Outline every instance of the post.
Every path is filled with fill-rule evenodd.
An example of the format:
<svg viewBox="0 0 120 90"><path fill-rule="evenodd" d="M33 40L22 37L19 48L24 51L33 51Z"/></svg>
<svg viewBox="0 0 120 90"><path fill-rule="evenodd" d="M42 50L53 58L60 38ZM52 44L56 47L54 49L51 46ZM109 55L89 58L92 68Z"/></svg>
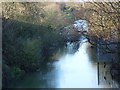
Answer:
<svg viewBox="0 0 120 90"><path fill-rule="evenodd" d="M97 77L98 75L98 86L100 83L100 77L99 68L100 70L99 65L99 43L97 41L97 62L98 60L97 65L97 72L98 70L97 75L98 73Z"/></svg>
<svg viewBox="0 0 120 90"><path fill-rule="evenodd" d="M98 86L99 84L99 61L97 64L97 68L98 70L97 69L98 73Z"/></svg>

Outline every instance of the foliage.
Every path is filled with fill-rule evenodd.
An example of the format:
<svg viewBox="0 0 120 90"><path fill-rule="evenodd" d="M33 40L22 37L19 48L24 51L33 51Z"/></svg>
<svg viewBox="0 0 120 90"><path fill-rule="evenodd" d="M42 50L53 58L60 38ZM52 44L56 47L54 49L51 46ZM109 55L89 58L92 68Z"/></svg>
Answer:
<svg viewBox="0 0 120 90"><path fill-rule="evenodd" d="M102 40L106 42L118 42L120 41L119 34L120 34L119 29L120 31L119 25L120 9L119 11L120 4L116 2L116 3L107 2L103 3L96 2L94 3L81 3L83 4L77 3L49 3L41 3L33 2L35 3L25 2L3 2L2 5L2 13L3 37L3 41L2 45L3 51L2 50L3 56L3 83L4 85L9 84L9 82L13 79L18 78L18 79L26 72L34 71L39 68L43 63L44 62L48 62L50 57L58 48L64 44L64 38L69 38L68 37L68 36L77 35L72 28L72 27L65 29L67 30L61 30L65 33L60 33L60 29L66 26L75 20L82 19L86 19L89 23L89 37L92 38ZM63 34L64 37L60 35Z"/></svg>
<svg viewBox="0 0 120 90"><path fill-rule="evenodd" d="M3 87L9 84L12 80L19 79L23 74L28 72L35 71L41 67L41 64L42 66L44 62L47 63L53 54L60 46L64 45L64 41L58 30L62 27L66 26L69 22L69 18L68 20L65 15L66 13L61 12L60 8L60 4L54 3L43 3L17 2L3 2L2 5L2 15L3 35L3 41L2 45L3 51L2 50L3 58L3 63L4 61L3 68ZM52 12L51 10L52 8Z"/></svg>
<svg viewBox="0 0 120 90"><path fill-rule="evenodd" d="M57 49L57 48L65 42L62 41L62 37L54 30L48 26L36 25L28 23L21 22L13 20L7 20L6 23L4 23L3 27L3 44L2 49L3 47L3 58L4 62L3 67L3 76L5 76L8 77L3 79L3 83L4 82L8 80L6 79L9 78L10 78L10 82L12 77L13 79L20 78L23 72L25 72L36 71L41 65L44 61L48 61L48 59L43 57L45 57L45 54L47 58L48 57L53 54L53 51ZM5 26L9 23L11 24L7 26L7 27ZM3 22L6 22L4 20L3 18ZM48 50L45 49L48 48ZM9 82L9 80L7 81Z"/></svg>
<svg viewBox="0 0 120 90"><path fill-rule="evenodd" d="M21 21L25 22L29 22L33 24L38 24L45 25L43 24L51 26L53 28L57 29L64 26L65 24L66 26L69 22L69 18L68 20L67 17L64 16L68 15L64 13L64 14L62 13L60 8L61 6L61 4L57 3L49 3L51 2L42 3L38 2L40 3L33 2L35 3L31 2L33 3L29 2L23 2L23 3L18 2L12 3L14 2L3 2L2 5L2 13L4 14L2 14L4 18L8 19L12 19Z"/></svg>

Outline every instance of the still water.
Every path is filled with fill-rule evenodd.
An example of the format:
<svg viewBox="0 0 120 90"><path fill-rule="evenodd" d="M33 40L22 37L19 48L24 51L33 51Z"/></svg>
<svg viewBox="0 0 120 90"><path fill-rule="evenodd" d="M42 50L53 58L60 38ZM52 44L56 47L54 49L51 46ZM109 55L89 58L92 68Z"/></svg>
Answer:
<svg viewBox="0 0 120 90"><path fill-rule="evenodd" d="M106 69L103 68L103 64L101 62L100 67L100 75L99 80L100 78L100 83L98 86L98 82L97 63L96 52L93 47L92 49L91 46L87 41L86 43L86 39L83 40L79 40L81 41L70 43L69 41L67 44L64 48L59 49L57 53L53 57L56 61L49 63L45 66L44 66L43 70L34 73L30 73L25 76L22 80L16 82L12 87L19 88L109 88L118 87L115 81L112 80L110 75L108 71L109 69L109 65L107 65ZM102 77L106 76L106 80Z"/></svg>

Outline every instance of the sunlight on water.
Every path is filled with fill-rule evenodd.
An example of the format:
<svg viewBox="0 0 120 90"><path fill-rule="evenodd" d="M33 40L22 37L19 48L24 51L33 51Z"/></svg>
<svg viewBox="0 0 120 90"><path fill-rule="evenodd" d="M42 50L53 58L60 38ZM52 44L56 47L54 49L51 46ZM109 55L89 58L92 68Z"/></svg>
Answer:
<svg viewBox="0 0 120 90"><path fill-rule="evenodd" d="M96 63L91 62L91 61L88 54L87 53L87 49L88 43L83 43L76 53L72 55L71 54L67 54L63 57L58 60L60 61L56 63L55 66L57 69L58 70L59 70L57 74L57 87L60 88L94 88L109 87L105 85L106 86L101 86L99 85L98 87L97 74L97 67Z"/></svg>

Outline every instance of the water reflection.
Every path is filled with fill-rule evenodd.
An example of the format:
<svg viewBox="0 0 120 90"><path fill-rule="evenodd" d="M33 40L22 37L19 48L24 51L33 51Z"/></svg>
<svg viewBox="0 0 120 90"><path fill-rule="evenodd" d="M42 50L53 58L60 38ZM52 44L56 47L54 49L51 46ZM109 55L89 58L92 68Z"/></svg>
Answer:
<svg viewBox="0 0 120 90"><path fill-rule="evenodd" d="M79 46L81 46L78 50L74 55L71 55L67 53L64 57L60 58L59 63L58 61L55 65L57 66L54 66L59 68L58 75L58 80L57 87L64 88L66 87L71 88L90 87L88 88L93 87L97 87L97 78L96 65L91 63L91 61L87 53L87 49L88 43L81 43L83 44Z"/></svg>
<svg viewBox="0 0 120 90"><path fill-rule="evenodd" d="M103 67L103 64L100 64L100 70L101 68L100 75L100 85L98 85L97 71L96 56L96 52L92 49L94 48L90 48L90 44L88 43L86 39L83 40L78 42L76 42L72 43L68 42L66 47L62 49L58 50L58 53L56 53L55 57L57 61L52 63L48 63L47 66L44 67L43 70L38 72L27 75L25 77L23 80L17 82L14 86L15 87L21 87L26 88L24 87L31 88L108 88L113 87L113 85L108 83L104 80L103 79L102 73L104 73L101 67ZM110 76L108 73L108 78L110 81ZM111 82L113 82L112 80Z"/></svg>

